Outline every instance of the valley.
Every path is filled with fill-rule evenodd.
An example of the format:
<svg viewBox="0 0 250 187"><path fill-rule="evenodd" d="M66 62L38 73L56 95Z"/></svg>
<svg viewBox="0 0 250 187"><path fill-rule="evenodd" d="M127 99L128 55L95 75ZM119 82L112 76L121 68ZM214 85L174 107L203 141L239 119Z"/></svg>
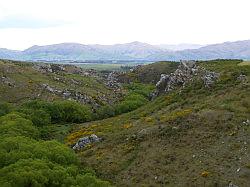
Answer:
<svg viewBox="0 0 250 187"><path fill-rule="evenodd" d="M0 118L1 136L0 155L1 159L0 178L1 186L12 186L16 183L22 186L30 184L41 183L45 186L70 186L171 186L247 186L250 179L250 109L249 81L250 75L250 67L247 62L240 60L185 61L177 62L169 62L163 61L145 65L140 65L117 71L113 69L90 69L72 65L41 63L31 63L7 60L0 60ZM30 174L38 164L37 176L46 178L43 183L39 178ZM50 174L40 168L50 168ZM61 175L56 177L53 173L59 172L59 167ZM31 152L33 144L39 147ZM22 171L22 167L31 168ZM48 149L53 152L47 154Z"/></svg>

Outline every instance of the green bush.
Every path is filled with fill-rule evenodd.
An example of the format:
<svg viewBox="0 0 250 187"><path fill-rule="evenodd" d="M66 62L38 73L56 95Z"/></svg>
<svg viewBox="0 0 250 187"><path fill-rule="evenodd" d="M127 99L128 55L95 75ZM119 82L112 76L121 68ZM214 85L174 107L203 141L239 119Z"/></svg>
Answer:
<svg viewBox="0 0 250 187"><path fill-rule="evenodd" d="M53 103L60 112L61 116L61 120L57 122L74 122L74 123L90 121L92 119L92 115L91 110L87 106L79 104L79 103L71 101L59 101Z"/></svg>
<svg viewBox="0 0 250 187"><path fill-rule="evenodd" d="M26 114L27 118L31 120L35 126L36 126L40 127L45 126L51 123L51 117L49 113L44 110L40 109L33 109L27 108L23 108L17 111L24 114Z"/></svg>
<svg viewBox="0 0 250 187"><path fill-rule="evenodd" d="M17 162L1 169L0 170L0 186L8 186L12 187L18 186L22 187L27 186L52 186L57 187L66 186L64 187L71 186L109 186L109 183L101 181L97 179L93 176L89 174L80 174L78 167L72 166L64 167L58 164L39 159L27 159L23 160L20 160Z"/></svg>
<svg viewBox="0 0 250 187"><path fill-rule="evenodd" d="M64 145L58 142L54 141L36 141L33 139L26 137L19 136L15 137L6 137L2 139L1 138L0 147L0 168L14 163L21 159L36 158L42 159L65 166L74 164L75 165L77 164L77 160L76 156L73 151L69 149Z"/></svg>
<svg viewBox="0 0 250 187"><path fill-rule="evenodd" d="M3 136L25 136L34 138L38 138L39 137L39 133L38 129L34 127L32 122L29 120L24 118L17 114L13 113L10 113L6 115L1 117L0 118L0 135Z"/></svg>
<svg viewBox="0 0 250 187"><path fill-rule="evenodd" d="M103 106L98 109L97 108L96 114L98 119L103 119L111 117L115 115L115 109L111 106L105 105L107 106Z"/></svg>
<svg viewBox="0 0 250 187"><path fill-rule="evenodd" d="M24 186L66 186L110 186L108 182L102 181L98 179L94 176L88 173L83 172L79 167L79 163L76 156L72 150L56 141L39 141L32 138L38 139L39 135L38 130L29 119L25 119L26 114L10 113L0 118L0 186L9 186L7 187ZM71 108L66 105L66 107Z"/></svg>
<svg viewBox="0 0 250 187"><path fill-rule="evenodd" d="M41 126L47 124L51 122L53 123L68 122L75 122L75 123L88 121L92 119L92 115L91 111L88 106L82 105L74 101L57 101L50 103L42 101L38 101L36 100L34 101L30 101L22 105L22 106L19 110L19 111L27 114L30 113L30 116L34 124L38 125L36 126ZM33 109L33 112L29 111Z"/></svg>
<svg viewBox="0 0 250 187"><path fill-rule="evenodd" d="M11 104L3 102L0 102L0 116L2 116L9 113L13 110L13 106Z"/></svg>
<svg viewBox="0 0 250 187"><path fill-rule="evenodd" d="M125 100L115 106L115 112L116 114L120 114L132 111L143 105L147 103L149 101L143 96L138 94L132 93L134 94L129 94L125 99Z"/></svg>

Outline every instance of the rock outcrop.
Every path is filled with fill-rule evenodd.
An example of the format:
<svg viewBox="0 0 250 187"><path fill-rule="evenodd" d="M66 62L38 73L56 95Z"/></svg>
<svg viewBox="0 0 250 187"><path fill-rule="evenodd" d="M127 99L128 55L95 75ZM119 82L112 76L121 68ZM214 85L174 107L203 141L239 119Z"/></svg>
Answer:
<svg viewBox="0 0 250 187"><path fill-rule="evenodd" d="M243 74L240 74L237 78L237 80L244 83L248 82L247 76Z"/></svg>
<svg viewBox="0 0 250 187"><path fill-rule="evenodd" d="M205 72L203 76L202 75L202 79L204 83L205 87L209 88L213 87L212 86L219 77L219 73L217 73L205 70Z"/></svg>
<svg viewBox="0 0 250 187"><path fill-rule="evenodd" d="M96 103L95 99L94 99L90 96L84 93L78 92L72 89L66 89L62 90L54 88L53 88L47 84L42 84L41 87L45 90L51 93L59 96L69 100L74 100L81 103L86 104L90 104L95 108L99 107L99 104Z"/></svg>
<svg viewBox="0 0 250 187"><path fill-rule="evenodd" d="M181 61L179 66L178 67L175 72L174 72L169 75L162 74L160 80L157 82L156 87L156 92L152 94L154 95L152 96L156 96L162 93L164 93L168 92L172 90L177 86L185 86L186 83L191 80L194 75L197 75L198 69L198 68L195 61Z"/></svg>
<svg viewBox="0 0 250 187"><path fill-rule="evenodd" d="M118 81L117 76L120 74L115 72L110 72L107 76L106 81L106 85L111 88L118 89L121 87L120 83Z"/></svg>
<svg viewBox="0 0 250 187"><path fill-rule="evenodd" d="M153 98L163 93L167 93L173 90L178 87L184 87L186 83L187 83L193 80L193 78L198 76L198 77L202 79L205 87L210 88L218 78L219 74L214 72L208 71L204 69L197 66L196 61L181 61L180 64L176 70L176 71L168 75L164 74L162 74L160 80L157 82L156 87L156 91L152 94L152 98Z"/></svg>
<svg viewBox="0 0 250 187"><path fill-rule="evenodd" d="M102 139L97 136L98 135L93 134L92 135L84 137L79 139L76 144L71 148L74 150L80 150L84 148L88 145L95 142L100 142Z"/></svg>
<svg viewBox="0 0 250 187"><path fill-rule="evenodd" d="M45 73L56 73L60 71L65 71L65 69L63 65L55 64L42 64L38 63L40 64L36 64L33 66L33 70L34 69L40 72Z"/></svg>

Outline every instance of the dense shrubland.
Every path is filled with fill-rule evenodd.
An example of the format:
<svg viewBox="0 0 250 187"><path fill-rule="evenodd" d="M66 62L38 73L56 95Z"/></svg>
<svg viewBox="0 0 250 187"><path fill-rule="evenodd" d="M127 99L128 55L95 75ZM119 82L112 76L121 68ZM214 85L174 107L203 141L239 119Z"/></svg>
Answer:
<svg viewBox="0 0 250 187"><path fill-rule="evenodd" d="M98 179L92 174L79 167L79 163L74 152L64 145L54 140L50 141L45 141L40 139L40 134L39 130L36 126L29 118L33 117L14 112L0 116L0 186L109 186L109 184ZM5 106L9 106L10 105L2 104Z"/></svg>

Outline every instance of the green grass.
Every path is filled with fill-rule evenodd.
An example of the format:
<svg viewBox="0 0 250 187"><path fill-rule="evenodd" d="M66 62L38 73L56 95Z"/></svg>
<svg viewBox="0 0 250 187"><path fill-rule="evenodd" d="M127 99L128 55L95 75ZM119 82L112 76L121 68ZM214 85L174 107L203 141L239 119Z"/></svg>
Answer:
<svg viewBox="0 0 250 187"><path fill-rule="evenodd" d="M81 64L77 65L76 63L76 65L84 69L92 69L100 71L120 71L123 69L120 67L125 66L134 66L137 64L110 64L104 63L106 64Z"/></svg>
<svg viewBox="0 0 250 187"><path fill-rule="evenodd" d="M122 82L126 83L131 82L152 83L154 84L158 82L160 78L161 74L169 74L173 72L178 68L176 67L180 64L177 62L168 62L162 61L164 62L158 62L150 64L143 66L140 67L131 72L127 72L127 73L120 76L119 75L119 80Z"/></svg>

